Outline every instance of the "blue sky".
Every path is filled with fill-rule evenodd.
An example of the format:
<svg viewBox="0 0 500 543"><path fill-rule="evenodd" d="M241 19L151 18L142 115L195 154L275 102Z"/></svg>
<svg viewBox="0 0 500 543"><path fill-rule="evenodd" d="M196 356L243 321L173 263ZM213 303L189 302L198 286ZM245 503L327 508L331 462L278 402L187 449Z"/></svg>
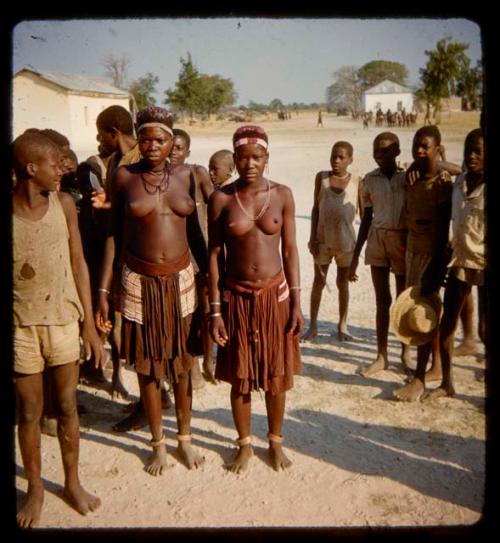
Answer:
<svg viewBox="0 0 500 543"><path fill-rule="evenodd" d="M128 72L129 81L151 72L159 77L156 98L159 105L163 102L164 90L175 85L180 69L180 57L186 58L189 51L196 67L200 72L232 79L238 96L237 103L246 105L249 100L267 104L276 97L285 102L324 102L326 87L334 82L333 73L342 66L351 65L358 67L372 60L389 60L405 64L409 71L408 85L419 84L419 68L424 67L427 60L425 50L434 49L438 40L450 36L453 40L470 44L467 54L474 65L482 56L480 28L474 21L464 19L435 19L275 18L220 18L100 19L22 21L13 30L13 72L25 67L93 76L106 76L102 63L106 55L125 56L129 59Z"/></svg>

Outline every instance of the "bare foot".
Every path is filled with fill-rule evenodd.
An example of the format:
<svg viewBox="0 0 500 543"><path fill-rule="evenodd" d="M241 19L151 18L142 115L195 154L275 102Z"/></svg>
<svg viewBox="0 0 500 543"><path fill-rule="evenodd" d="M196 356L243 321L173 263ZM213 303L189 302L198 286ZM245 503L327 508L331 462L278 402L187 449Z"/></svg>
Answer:
<svg viewBox="0 0 500 543"><path fill-rule="evenodd" d="M411 402L415 401L419 401L423 394L425 390L424 383L420 379L414 378L411 382L407 384L400 388L396 389L393 393L396 399L403 401Z"/></svg>
<svg viewBox="0 0 500 543"><path fill-rule="evenodd" d="M209 382L213 384L218 384L218 380L215 379L215 364L213 361L207 364L204 360L202 368L202 374L205 379Z"/></svg>
<svg viewBox="0 0 500 543"><path fill-rule="evenodd" d="M474 355L480 352L481 349L479 344L473 340L464 340L458 347L454 349L453 356L465 356Z"/></svg>
<svg viewBox="0 0 500 543"><path fill-rule="evenodd" d="M425 377L425 381L428 382L432 382L441 381L442 379L442 371L439 369L437 369L433 366L426 372Z"/></svg>
<svg viewBox="0 0 500 543"><path fill-rule="evenodd" d="M163 442L157 445L152 445L153 449L150 459L149 463L144 468L146 472L154 476L162 475L164 470L173 467L173 464L169 464L167 461L167 456L165 443Z"/></svg>
<svg viewBox="0 0 500 543"><path fill-rule="evenodd" d="M431 391L426 395L426 399L430 399L428 400L444 397L453 397L455 393L455 391L452 385L451 385L447 387L445 387L441 386Z"/></svg>
<svg viewBox="0 0 500 543"><path fill-rule="evenodd" d="M271 465L277 472L281 469L284 470L290 467L292 463L286 455L285 455L281 444L270 441L269 446L268 452Z"/></svg>
<svg viewBox="0 0 500 543"><path fill-rule="evenodd" d="M134 411L129 415L111 427L115 432L126 432L132 430L137 430L142 428L147 425L148 422L141 402L136 402Z"/></svg>
<svg viewBox="0 0 500 543"><path fill-rule="evenodd" d="M371 376L379 372L379 371L387 369L388 365L388 361L386 356L380 354L373 363L366 368L359 370L359 374L365 377Z"/></svg>
<svg viewBox="0 0 500 543"><path fill-rule="evenodd" d="M246 445L242 445L239 449L233 462L225 466L227 470L233 473L241 473L245 472L248 468L249 461L253 454L253 449L250 443Z"/></svg>
<svg viewBox="0 0 500 543"><path fill-rule="evenodd" d="M43 484L40 484L34 485L29 485L25 503L17 514L17 523L20 528L31 528L39 525L44 498L44 493Z"/></svg>
<svg viewBox="0 0 500 543"><path fill-rule="evenodd" d="M173 405L173 402L168 392L165 388L162 387L161 392L161 406L162 410L166 410L170 409Z"/></svg>
<svg viewBox="0 0 500 543"><path fill-rule="evenodd" d="M345 331L338 330L337 333L337 339L339 342L348 341L353 341L353 337ZM333 331L332 334L330 335L333 335Z"/></svg>
<svg viewBox="0 0 500 543"><path fill-rule="evenodd" d="M300 341L301 342L309 341L317 337L317 328L314 326L310 326L308 330L301 336Z"/></svg>
<svg viewBox="0 0 500 543"><path fill-rule="evenodd" d="M191 445L190 439L185 441L178 441L177 451L180 457L183 462L189 469L196 468L200 467L205 461L205 457L197 453Z"/></svg>
<svg viewBox="0 0 500 543"><path fill-rule="evenodd" d="M100 498L91 494L84 490L80 483L77 483L73 485L66 485L64 491L64 495L66 499L73 508L81 514L84 515L99 508L101 504Z"/></svg>
<svg viewBox="0 0 500 543"><path fill-rule="evenodd" d="M110 391L111 395L113 399L119 399L117 398L126 399L129 394L122 382L120 376L114 377L113 375L112 379L112 383Z"/></svg>
<svg viewBox="0 0 500 543"><path fill-rule="evenodd" d="M194 363L191 369L191 373L192 387L193 390L198 390L203 388L206 384L201 372L199 365L198 359L195 358Z"/></svg>

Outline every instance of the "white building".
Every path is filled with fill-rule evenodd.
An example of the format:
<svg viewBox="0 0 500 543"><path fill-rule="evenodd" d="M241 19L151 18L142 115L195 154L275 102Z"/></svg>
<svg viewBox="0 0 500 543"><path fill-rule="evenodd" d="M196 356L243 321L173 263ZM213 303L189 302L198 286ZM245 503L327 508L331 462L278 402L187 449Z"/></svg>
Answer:
<svg viewBox="0 0 500 543"><path fill-rule="evenodd" d="M379 108L385 113L389 108L392 112L404 110L408 113L412 111L414 106L414 96L412 90L399 84L393 82L389 80L384 81L368 89L363 93L361 106L363 112L373 111L375 113Z"/></svg>
<svg viewBox="0 0 500 543"><path fill-rule="evenodd" d="M96 134L96 118L101 111L112 105L120 105L129 111L133 111L133 99L128 92L115 87L107 79L70 74L37 71L26 68L17 72L13 77L12 96L12 134L13 139L29 128L51 128L65 135L69 140L73 149L97 149Z"/></svg>

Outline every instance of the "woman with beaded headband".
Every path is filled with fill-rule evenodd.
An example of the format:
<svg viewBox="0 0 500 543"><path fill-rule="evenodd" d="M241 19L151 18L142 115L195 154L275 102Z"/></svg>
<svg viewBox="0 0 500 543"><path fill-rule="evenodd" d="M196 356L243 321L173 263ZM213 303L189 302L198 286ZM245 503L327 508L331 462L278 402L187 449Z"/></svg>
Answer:
<svg viewBox="0 0 500 543"><path fill-rule="evenodd" d="M118 168L112 187L112 209L99 289L99 306L96 317L98 328L105 332L109 331L107 295L110 289L115 254L122 264L120 310L123 320L123 349L127 362L136 368L141 394L152 437L153 454L146 470L153 475L160 475L167 466L165 440L162 424L161 399L161 379L167 377L174 391L178 433L178 452L189 469L199 466L204 459L191 448L190 422L191 418L192 392L190 372L193 361L192 339L196 332L191 320L196 304L194 273L190 258L190 248L202 272L207 270L206 248L198 220L189 177L189 168L178 168L173 172L167 159L173 143L172 116L167 110L157 107L148 107L138 113L136 123L139 148L143 158L137 163Z"/></svg>
<svg viewBox="0 0 500 543"><path fill-rule="evenodd" d="M276 471L289 467L291 462L283 452L281 433L284 415L286 391L293 387L293 375L301 372L299 337L303 322L300 305L299 262L295 235L294 202L290 188L262 177L268 161L268 136L259 126L248 125L238 128L233 136L234 157L239 179L213 193L209 202L209 277L210 333L219 346L216 365L215 378L231 383L231 407L237 432L239 449L233 462L227 466L230 471L237 473L245 470L252 455L251 436L251 391L264 390L269 426L269 456L271 465Z"/></svg>

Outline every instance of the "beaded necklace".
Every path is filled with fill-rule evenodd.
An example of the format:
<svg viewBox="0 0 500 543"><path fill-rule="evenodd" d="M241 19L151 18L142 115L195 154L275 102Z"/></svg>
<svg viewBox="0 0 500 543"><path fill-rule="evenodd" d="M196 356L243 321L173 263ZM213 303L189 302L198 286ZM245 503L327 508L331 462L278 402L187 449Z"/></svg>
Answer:
<svg viewBox="0 0 500 543"><path fill-rule="evenodd" d="M236 201L238 205L242 211L249 220L256 221L262 217L268 208L270 203L271 185L269 180L265 180L267 181L267 192L266 199L262 208L259 213L255 216L251 215L244 207L239 197L237 186L235 184L235 189L234 194Z"/></svg>
<svg viewBox="0 0 500 543"><path fill-rule="evenodd" d="M158 176L164 174L159 184L152 183L145 178L142 171L140 175L145 191L151 195L157 194L160 200L160 193L166 192L169 186L169 182L170 170L168 164L166 164L162 172L155 172L154 170L150 170L144 173L149 173L153 175Z"/></svg>

